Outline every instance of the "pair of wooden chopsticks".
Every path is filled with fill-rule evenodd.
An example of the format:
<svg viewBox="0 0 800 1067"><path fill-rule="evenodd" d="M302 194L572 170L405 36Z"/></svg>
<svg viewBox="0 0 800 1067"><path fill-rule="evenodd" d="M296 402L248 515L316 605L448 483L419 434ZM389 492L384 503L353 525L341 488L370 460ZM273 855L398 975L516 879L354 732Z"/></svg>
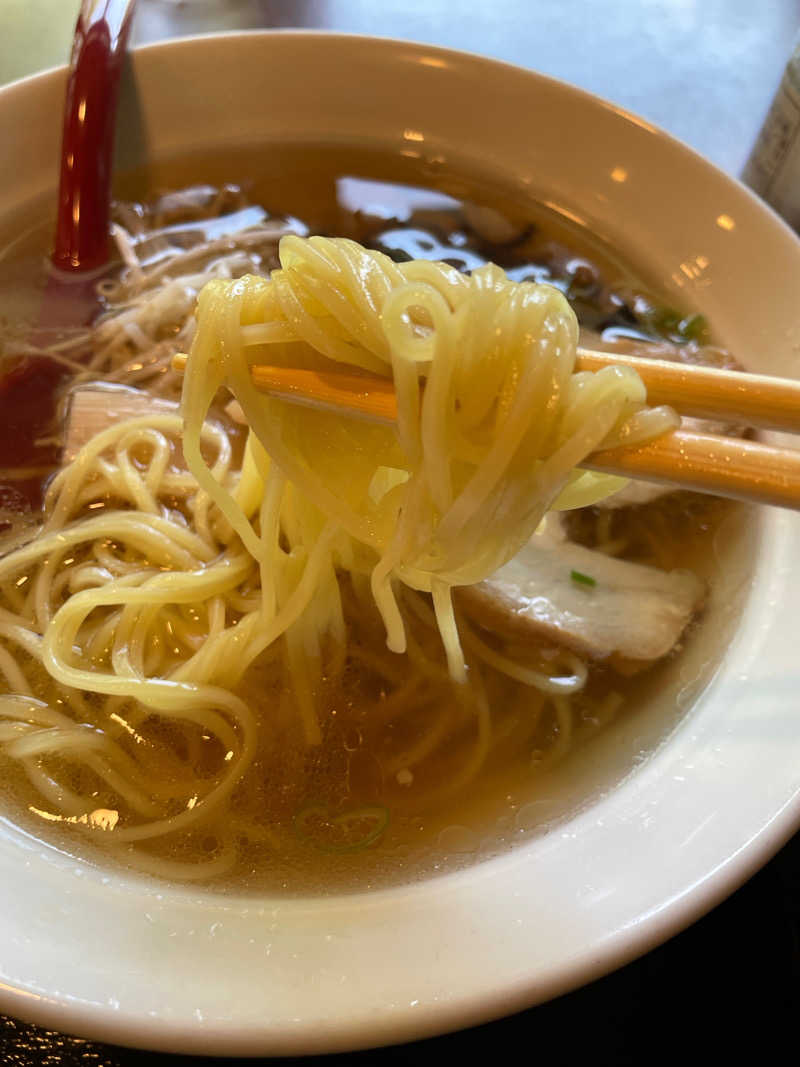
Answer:
<svg viewBox="0 0 800 1067"><path fill-rule="evenodd" d="M595 452L580 465L587 469L657 482L704 493L800 510L800 451L770 446L756 441L676 430L645 444ZM645 383L650 404L668 404L684 415L721 420L763 429L800 432L800 382L718 369L579 349L576 370L596 371L609 364L634 368ZM253 382L261 390L291 402L383 422L394 422L398 412L392 381L372 375L314 371L266 366L251 367ZM184 371L187 357L180 352L172 359L175 370Z"/></svg>

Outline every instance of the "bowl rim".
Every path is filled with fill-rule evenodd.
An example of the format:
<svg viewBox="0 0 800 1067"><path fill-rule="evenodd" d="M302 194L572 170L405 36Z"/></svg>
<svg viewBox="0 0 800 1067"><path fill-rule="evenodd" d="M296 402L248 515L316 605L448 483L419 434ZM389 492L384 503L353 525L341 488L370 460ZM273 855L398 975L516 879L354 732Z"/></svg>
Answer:
<svg viewBox="0 0 800 1067"><path fill-rule="evenodd" d="M71 1003L66 995L33 997L29 989L0 983L0 1009L37 1024L80 1033L93 1039L166 1051L256 1055L349 1050L421 1038L466 1026L486 1022L558 995L597 978L647 952L705 914L754 873L786 842L800 823L800 792L796 792L742 848L695 885L654 913L613 934L600 950L580 961L565 958L560 970L551 970L544 979L528 973L494 990L483 990L450 1003L442 1002L423 1012L327 1028L316 1022L316 1033L301 1035L289 1026L280 1034L266 1035L256 1022L244 1030L240 1022L214 1023L214 1030L200 1032L190 1023L160 1018L155 1024L136 1013L110 1012L106 1006ZM465 60L493 69L498 67L581 99L592 107L614 114L621 123L630 123L691 158L693 165L736 185L748 195L762 218L776 225L800 247L792 230L764 202L680 141L653 124L593 94L546 75L480 54L387 37L320 31L281 29L194 35L138 46L134 52L147 55L242 39L300 38L315 44L327 42L422 50L463 64ZM0 88L0 99L66 77L65 65L21 78ZM481 866L491 867L511 862L511 856L501 856ZM440 886L464 876L461 872L433 880ZM394 889L376 891L379 895L392 896ZM355 902L360 894L351 894L348 899Z"/></svg>

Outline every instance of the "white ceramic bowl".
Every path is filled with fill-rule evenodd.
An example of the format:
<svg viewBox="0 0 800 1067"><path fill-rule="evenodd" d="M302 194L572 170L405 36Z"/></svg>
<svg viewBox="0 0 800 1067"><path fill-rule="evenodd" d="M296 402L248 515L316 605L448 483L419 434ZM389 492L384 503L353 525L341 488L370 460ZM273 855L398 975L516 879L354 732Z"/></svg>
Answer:
<svg viewBox="0 0 800 1067"><path fill-rule="evenodd" d="M633 757L657 738L662 707L583 760L599 784L589 801L522 846L496 859L411 886L327 899L238 899L189 888L162 887L80 866L8 827L0 839L0 1009L40 1023L103 1039L161 1049L210 1053L292 1053L339 1050L415 1038L489 1019L558 994L620 965L687 925L742 882L779 847L800 822L800 743L796 646L800 615L791 574L800 559L800 516L773 511L756 518L757 560L745 575L741 617L715 677L646 759ZM800 369L800 243L749 193L681 145L638 119L563 84L482 58L399 42L309 34L256 34L194 39L140 49L133 58L138 103L123 113L121 165L193 151L290 140L361 142L398 152L413 147L447 160L451 169L494 173L500 180L579 218L708 315L724 341L750 367L788 375ZM0 95L0 219L54 186L64 71L56 71L12 85ZM699 670L708 644L664 695L674 705L675 686ZM734 591L732 577L717 595L715 612Z"/></svg>

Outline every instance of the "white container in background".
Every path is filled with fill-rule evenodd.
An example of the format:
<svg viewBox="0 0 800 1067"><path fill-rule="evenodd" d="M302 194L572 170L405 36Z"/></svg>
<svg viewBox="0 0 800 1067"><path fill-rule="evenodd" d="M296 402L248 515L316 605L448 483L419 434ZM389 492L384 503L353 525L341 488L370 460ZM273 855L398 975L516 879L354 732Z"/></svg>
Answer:
<svg viewBox="0 0 800 1067"><path fill-rule="evenodd" d="M742 180L764 199L796 229L800 229L800 38L798 38L771 106L742 174Z"/></svg>

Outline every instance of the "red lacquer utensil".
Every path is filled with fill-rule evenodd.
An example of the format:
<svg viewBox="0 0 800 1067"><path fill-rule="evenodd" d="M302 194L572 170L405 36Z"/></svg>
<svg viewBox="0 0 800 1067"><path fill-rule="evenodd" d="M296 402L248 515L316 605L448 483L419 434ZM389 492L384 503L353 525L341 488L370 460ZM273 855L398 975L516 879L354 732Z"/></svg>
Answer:
<svg viewBox="0 0 800 1067"><path fill-rule="evenodd" d="M62 139L61 165L53 264L63 272L92 272L107 262L112 163L115 124L120 78L136 0L84 0L76 23L66 95Z"/></svg>
<svg viewBox="0 0 800 1067"><path fill-rule="evenodd" d="M60 448L57 442L57 389L67 375L64 365L46 354L49 344L73 328L86 326L97 314L98 302L95 288L98 274L109 259L109 223L115 123L120 78L136 0L83 0L76 25L65 102L57 218L52 263L46 277L38 321L18 353L10 345L4 355L0 379L0 469L15 469L13 482L0 481L0 533L5 511L40 506L43 483L60 462ZM20 478L20 470L30 471L30 478Z"/></svg>

